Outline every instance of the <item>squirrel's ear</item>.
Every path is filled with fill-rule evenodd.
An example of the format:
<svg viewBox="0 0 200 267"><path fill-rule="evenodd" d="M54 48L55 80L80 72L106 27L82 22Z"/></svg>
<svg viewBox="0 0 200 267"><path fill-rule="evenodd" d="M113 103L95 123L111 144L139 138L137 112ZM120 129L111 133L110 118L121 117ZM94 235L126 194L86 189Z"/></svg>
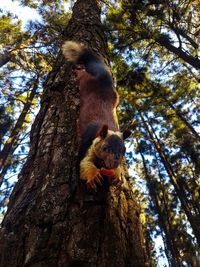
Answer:
<svg viewBox="0 0 200 267"><path fill-rule="evenodd" d="M103 125L99 133L99 136L103 138L103 139L106 138L106 137L108 133L108 126L107 125Z"/></svg>
<svg viewBox="0 0 200 267"><path fill-rule="evenodd" d="M128 129L126 129L123 133L123 140L127 139L131 134L132 132Z"/></svg>

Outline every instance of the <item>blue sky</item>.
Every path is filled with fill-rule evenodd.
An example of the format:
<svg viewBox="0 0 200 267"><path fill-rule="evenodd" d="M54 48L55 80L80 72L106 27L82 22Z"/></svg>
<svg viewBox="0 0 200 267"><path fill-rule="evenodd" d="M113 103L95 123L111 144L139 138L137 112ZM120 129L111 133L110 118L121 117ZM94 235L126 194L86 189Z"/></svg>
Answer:
<svg viewBox="0 0 200 267"><path fill-rule="evenodd" d="M36 10L32 9L28 7L24 7L20 6L19 2L18 1L4 0L0 0L0 8L4 11L9 11L13 13L13 14L18 16L18 18L22 20L22 24L24 28L26 24L29 20L36 20L40 19L40 17Z"/></svg>

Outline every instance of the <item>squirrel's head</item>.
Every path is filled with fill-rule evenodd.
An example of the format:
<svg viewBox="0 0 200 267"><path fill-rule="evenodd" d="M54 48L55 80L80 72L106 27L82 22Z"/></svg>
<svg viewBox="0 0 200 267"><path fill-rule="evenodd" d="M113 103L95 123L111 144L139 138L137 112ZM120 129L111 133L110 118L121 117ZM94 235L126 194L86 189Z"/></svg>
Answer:
<svg viewBox="0 0 200 267"><path fill-rule="evenodd" d="M103 126L99 132L98 137L95 139L94 146L96 156L104 162L104 167L108 169L114 169L118 167L121 163L126 150L124 143L125 139L130 136L131 132L130 130L126 130L122 133L118 131L114 131L108 130L108 126L107 125L103 125Z"/></svg>

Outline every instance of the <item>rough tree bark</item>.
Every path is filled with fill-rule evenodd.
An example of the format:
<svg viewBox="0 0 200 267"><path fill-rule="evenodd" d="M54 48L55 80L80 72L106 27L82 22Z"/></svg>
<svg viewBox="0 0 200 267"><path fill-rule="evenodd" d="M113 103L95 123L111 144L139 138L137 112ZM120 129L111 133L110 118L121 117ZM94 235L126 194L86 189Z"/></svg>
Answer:
<svg viewBox="0 0 200 267"><path fill-rule="evenodd" d="M112 188L100 188L97 193L88 192L84 183L80 181L77 158L76 125L79 108L79 94L78 89L74 82L70 64L66 63L60 53L54 69L49 75L46 82L40 110L33 125L31 133L31 146L28 159L19 176L19 180L15 187L9 202L8 210L2 224L0 235L0 267L46 266L50 267L61 266L77 266L126 267L130 266L139 267L146 266L143 236L139 219L139 210L134 198L131 187L127 181L125 187L118 198L114 195ZM78 0L74 5L72 18L67 27L66 34L66 39L74 39L83 41L100 53L106 58L106 43L100 21L100 9L96 0Z"/></svg>

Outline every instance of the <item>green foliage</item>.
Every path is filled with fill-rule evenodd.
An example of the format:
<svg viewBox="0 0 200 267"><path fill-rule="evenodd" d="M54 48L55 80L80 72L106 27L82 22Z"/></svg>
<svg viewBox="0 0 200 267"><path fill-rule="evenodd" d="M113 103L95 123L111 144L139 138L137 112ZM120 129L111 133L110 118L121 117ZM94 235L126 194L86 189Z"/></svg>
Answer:
<svg viewBox="0 0 200 267"><path fill-rule="evenodd" d="M155 57L158 60L161 66L166 61L180 64L182 62L187 63L196 68L200 68L200 61L197 56L198 48L198 32L199 34L198 17L199 7L197 1L146 1L133 0L129 1L118 1L113 3L108 11L108 16L106 22L108 29L108 33L112 43L116 49L125 52L129 58L133 57L135 61L139 59L142 64L142 59L150 63L154 62L153 69L158 70L157 61L155 65ZM127 48L131 49L136 48L136 52L128 51Z"/></svg>
<svg viewBox="0 0 200 267"><path fill-rule="evenodd" d="M22 36L21 33L21 24L20 20L17 20L17 22L13 22L13 17L12 15L8 13L7 15L1 15L0 18L0 29L1 35L0 44L0 48L3 48L9 44L10 48L11 47L20 41Z"/></svg>

